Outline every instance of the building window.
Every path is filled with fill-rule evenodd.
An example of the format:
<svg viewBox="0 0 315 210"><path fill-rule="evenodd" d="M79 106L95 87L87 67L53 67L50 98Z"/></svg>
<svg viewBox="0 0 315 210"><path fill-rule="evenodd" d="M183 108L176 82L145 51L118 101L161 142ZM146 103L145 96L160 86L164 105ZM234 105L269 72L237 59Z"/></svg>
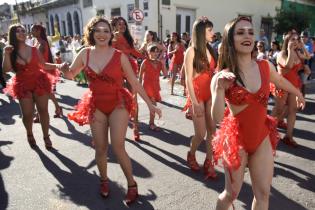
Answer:
<svg viewBox="0 0 315 210"><path fill-rule="evenodd" d="M147 30L148 30L148 26L145 26L144 29Z"/></svg>
<svg viewBox="0 0 315 210"><path fill-rule="evenodd" d="M49 22L46 22L46 26L47 34L50 35L51 35L49 26Z"/></svg>
<svg viewBox="0 0 315 210"><path fill-rule="evenodd" d="M93 6L93 1L91 0L83 0L83 6L84 8Z"/></svg>
<svg viewBox="0 0 315 210"><path fill-rule="evenodd" d="M128 15L127 13L128 19L127 21L130 22L134 22L132 15L132 11L134 10L134 4L128 4L127 7L127 11Z"/></svg>
<svg viewBox="0 0 315 210"><path fill-rule="evenodd" d="M178 14L176 16L176 31L179 35L181 32L181 16L182 15Z"/></svg>
<svg viewBox="0 0 315 210"><path fill-rule="evenodd" d="M143 2L143 8L144 10L148 10L149 8L149 3L147 2Z"/></svg>
<svg viewBox="0 0 315 210"><path fill-rule="evenodd" d="M62 35L65 36L66 36L66 22L64 21L62 21L62 29L63 27Z"/></svg>
<svg viewBox="0 0 315 210"><path fill-rule="evenodd" d="M111 15L112 17L117 16L121 16L121 12L120 8L112 8L111 11Z"/></svg>
<svg viewBox="0 0 315 210"><path fill-rule="evenodd" d="M80 30L80 25L79 16L77 11L75 11L73 15L74 26L75 28L74 27L75 31L75 34L77 34L81 35Z"/></svg>
<svg viewBox="0 0 315 210"><path fill-rule="evenodd" d="M144 12L144 16L147 17L148 16L148 12Z"/></svg>
<svg viewBox="0 0 315 210"><path fill-rule="evenodd" d="M170 6L171 4L171 0L162 0L162 5L165 5Z"/></svg>
<svg viewBox="0 0 315 210"><path fill-rule="evenodd" d="M185 32L191 33L190 32L190 28L191 16L186 16L186 21Z"/></svg>
<svg viewBox="0 0 315 210"><path fill-rule="evenodd" d="M100 9L102 10L97 10L97 14L95 15L100 16L104 16L105 12L104 9Z"/></svg>

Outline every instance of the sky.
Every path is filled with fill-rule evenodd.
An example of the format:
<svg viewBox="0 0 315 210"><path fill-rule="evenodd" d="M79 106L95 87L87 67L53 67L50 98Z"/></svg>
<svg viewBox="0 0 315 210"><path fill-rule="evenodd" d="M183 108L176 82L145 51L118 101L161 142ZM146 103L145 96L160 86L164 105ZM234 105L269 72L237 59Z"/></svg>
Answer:
<svg viewBox="0 0 315 210"><path fill-rule="evenodd" d="M4 3L13 4L15 4L15 0L0 0L0 5ZM18 3L23 2L28 0L17 0Z"/></svg>

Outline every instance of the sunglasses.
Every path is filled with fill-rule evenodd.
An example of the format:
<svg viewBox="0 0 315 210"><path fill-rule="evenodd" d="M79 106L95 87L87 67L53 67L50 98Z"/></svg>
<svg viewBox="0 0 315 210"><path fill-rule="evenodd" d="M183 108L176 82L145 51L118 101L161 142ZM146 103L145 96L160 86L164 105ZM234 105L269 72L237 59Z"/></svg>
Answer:
<svg viewBox="0 0 315 210"><path fill-rule="evenodd" d="M256 47L261 48L264 46L259 45Z"/></svg>

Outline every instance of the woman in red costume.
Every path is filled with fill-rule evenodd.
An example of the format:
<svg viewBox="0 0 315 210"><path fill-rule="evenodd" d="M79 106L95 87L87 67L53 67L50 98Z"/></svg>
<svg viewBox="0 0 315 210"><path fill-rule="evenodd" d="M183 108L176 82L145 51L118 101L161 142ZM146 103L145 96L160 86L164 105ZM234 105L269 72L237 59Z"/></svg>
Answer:
<svg viewBox="0 0 315 210"><path fill-rule="evenodd" d="M171 41L172 41L174 46L174 50L169 51L168 54L172 56L170 65L170 69L172 73L171 84L171 95L174 95L174 91L173 91L176 78L178 72L180 71L184 61L184 57L185 47L183 43L182 43L179 35L175 32L171 34Z"/></svg>
<svg viewBox="0 0 315 210"><path fill-rule="evenodd" d="M303 60L307 57L303 53L299 51L299 46L298 35L295 33L288 33L285 37L282 49L277 57L277 65L278 71L280 75L287 79L292 85L299 89L301 88L302 83L297 72L304 68L301 59ZM279 126L287 129L286 135L282 139L283 142L288 145L294 147L299 146L293 138L293 131L296 119L297 106L296 99L295 95L282 90L278 88L274 88L272 91L275 98L275 106L273 111L273 115L279 119ZM285 114L287 114L287 125L284 124L283 118L284 113ZM282 110L286 110L286 113ZM288 105L286 108L286 104Z"/></svg>
<svg viewBox="0 0 315 210"><path fill-rule="evenodd" d="M123 88L123 81L125 76L133 88L141 95L147 104L151 114L157 113L160 117L162 112L153 105L135 76L127 56L111 46L113 36L109 22L105 19L101 17L94 17L86 26L84 35L87 47L81 50L70 67L69 71L62 69L66 78L73 79L83 69L87 76L89 81L89 91L83 97L76 107L76 111L68 116L69 120L73 120L81 125L90 124L95 147L95 158L101 177L100 192L102 196L107 197L109 194L109 181L107 175L107 160L108 138L108 133L110 133L111 144L128 182L128 191L125 200L127 204L134 202L138 196L138 192L137 185L133 177L132 172L131 162L125 149L125 139L128 122L128 116L134 107L132 95L126 88Z"/></svg>
<svg viewBox="0 0 315 210"><path fill-rule="evenodd" d="M113 28L114 36L112 43L113 48L114 48L121 51L128 56L129 61L136 76L137 78L138 76L138 68L137 59L139 58L143 59L145 57L139 51L135 49L134 45L134 41L130 33L127 22L124 18L119 16L120 17L115 17L111 20L111 24ZM133 93L134 100L136 104L134 111L130 114L133 119L134 125L134 140L138 141L140 138L138 126L138 108L137 97L136 92L132 90L129 83L127 82L126 84L128 89Z"/></svg>
<svg viewBox="0 0 315 210"><path fill-rule="evenodd" d="M159 92L160 90L160 83L159 79L161 70L166 77L167 73L165 67L165 66L158 58L160 51L156 45L149 45L148 48L147 52L149 56L149 58L145 59L142 63L140 69L140 73L139 80L141 84L143 79L143 86L146 93L151 100L151 102L156 106L156 102L160 102L161 101L161 97ZM150 113L149 129L153 130L154 131L160 131L160 128L155 125L154 122L154 115Z"/></svg>
<svg viewBox="0 0 315 210"><path fill-rule="evenodd" d="M31 47L25 44L26 36L26 32L24 26L17 24L10 26L8 37L9 35L9 45L4 48L4 59L3 66L4 72L13 71L17 74L12 79L12 83L8 84L6 89L4 91L9 94L14 98L18 98L22 114L22 118L27 134L27 139L29 144L32 148L36 147L36 142L32 131L34 107L35 103L40 116L43 135L46 149L52 149L52 143L49 137L49 125L48 102L49 95L51 92L52 81L48 78L47 74L42 68L46 70L53 70L60 66L60 64L50 64L46 62L39 51L35 47Z"/></svg>
<svg viewBox="0 0 315 210"><path fill-rule="evenodd" d="M191 46L187 50L185 54L185 60L184 64L186 73L186 81L188 92L188 98L184 110L185 110L192 106L193 114L192 118L194 126L195 134L192 138L191 143L190 150L187 155L187 163L191 170L196 171L200 169L195 157L195 153L199 146L206 136L206 158L204 162L203 168L206 178L215 178L216 174L212 162L212 153L211 142L212 136L215 130L215 125L211 119L211 99L210 84L216 65L216 59L214 51L208 43L211 41L214 33L212 30L213 26L212 22L205 17L201 17L193 23L192 40Z"/></svg>
<svg viewBox="0 0 315 210"><path fill-rule="evenodd" d="M238 17L227 24L224 30L222 44L222 54L219 55L218 66L219 72L213 77L211 85L212 99L212 108L211 112L213 119L216 123L220 123L220 128L217 132L213 140L214 160L216 164L221 157L223 160L225 172L225 190L218 196L216 210L227 210L232 205L234 200L238 197L244 178L245 167L247 166L249 169L254 197L252 204L252 209L268 209L270 188L273 175L274 162L273 155L275 151L279 136L276 130L276 121L267 115L267 108L269 93L269 82L275 83L279 87L297 96L299 106L304 107L305 101L301 93L285 79L278 74L274 68L273 64L265 60L256 61L251 58L251 53L254 47L255 39L253 26L250 19L246 17ZM227 107L224 106L226 101Z"/></svg>
<svg viewBox="0 0 315 210"><path fill-rule="evenodd" d="M36 24L31 27L32 34L36 39L35 47L41 52L46 62L53 63L53 57L51 53L49 44L47 39L46 30L44 27L38 24ZM50 93L49 97L53 102L55 106L55 113L54 118L58 118L62 117L62 109L59 105L57 99L56 99L54 91L56 91L56 84L60 75L59 71L56 69L57 70L52 70L48 72L49 76L53 82L52 93Z"/></svg>

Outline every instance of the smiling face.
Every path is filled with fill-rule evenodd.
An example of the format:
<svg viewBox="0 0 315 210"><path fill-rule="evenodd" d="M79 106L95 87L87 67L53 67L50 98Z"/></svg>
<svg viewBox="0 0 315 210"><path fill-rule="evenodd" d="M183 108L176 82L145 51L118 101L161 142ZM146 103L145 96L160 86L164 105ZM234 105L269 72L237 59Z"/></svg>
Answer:
<svg viewBox="0 0 315 210"><path fill-rule="evenodd" d="M152 42L153 38L153 35L148 31L147 30L145 34L146 40L146 42Z"/></svg>
<svg viewBox="0 0 315 210"><path fill-rule="evenodd" d="M94 31L93 36L95 43L95 45L104 46L104 45L108 45L110 40L111 40L112 36L111 30L109 24L108 24L104 22L99 22L94 26L93 31Z"/></svg>
<svg viewBox="0 0 315 210"><path fill-rule="evenodd" d="M241 53L251 53L253 49L254 45L254 32L253 27L251 23L245 20L241 20L237 23L236 23L234 31L234 45L236 52Z"/></svg>
<svg viewBox="0 0 315 210"><path fill-rule="evenodd" d="M16 39L20 42L25 42L26 38L26 31L24 27L20 26L16 28L16 33L15 31Z"/></svg>
<svg viewBox="0 0 315 210"><path fill-rule="evenodd" d="M127 28L125 21L121 19L119 19L116 24L115 27L118 32L123 33L126 31L126 26Z"/></svg>
<svg viewBox="0 0 315 210"><path fill-rule="evenodd" d="M40 36L40 30L39 30L35 27L34 26L31 28L31 32L32 36L36 38Z"/></svg>
<svg viewBox="0 0 315 210"><path fill-rule="evenodd" d="M294 50L298 48L299 46L299 36L297 34L293 34L289 39L289 44L292 43L293 47Z"/></svg>
<svg viewBox="0 0 315 210"><path fill-rule="evenodd" d="M156 60L158 58L159 52L158 48L156 46L152 46L154 47L149 48L148 52L149 50L149 56L151 60Z"/></svg>

